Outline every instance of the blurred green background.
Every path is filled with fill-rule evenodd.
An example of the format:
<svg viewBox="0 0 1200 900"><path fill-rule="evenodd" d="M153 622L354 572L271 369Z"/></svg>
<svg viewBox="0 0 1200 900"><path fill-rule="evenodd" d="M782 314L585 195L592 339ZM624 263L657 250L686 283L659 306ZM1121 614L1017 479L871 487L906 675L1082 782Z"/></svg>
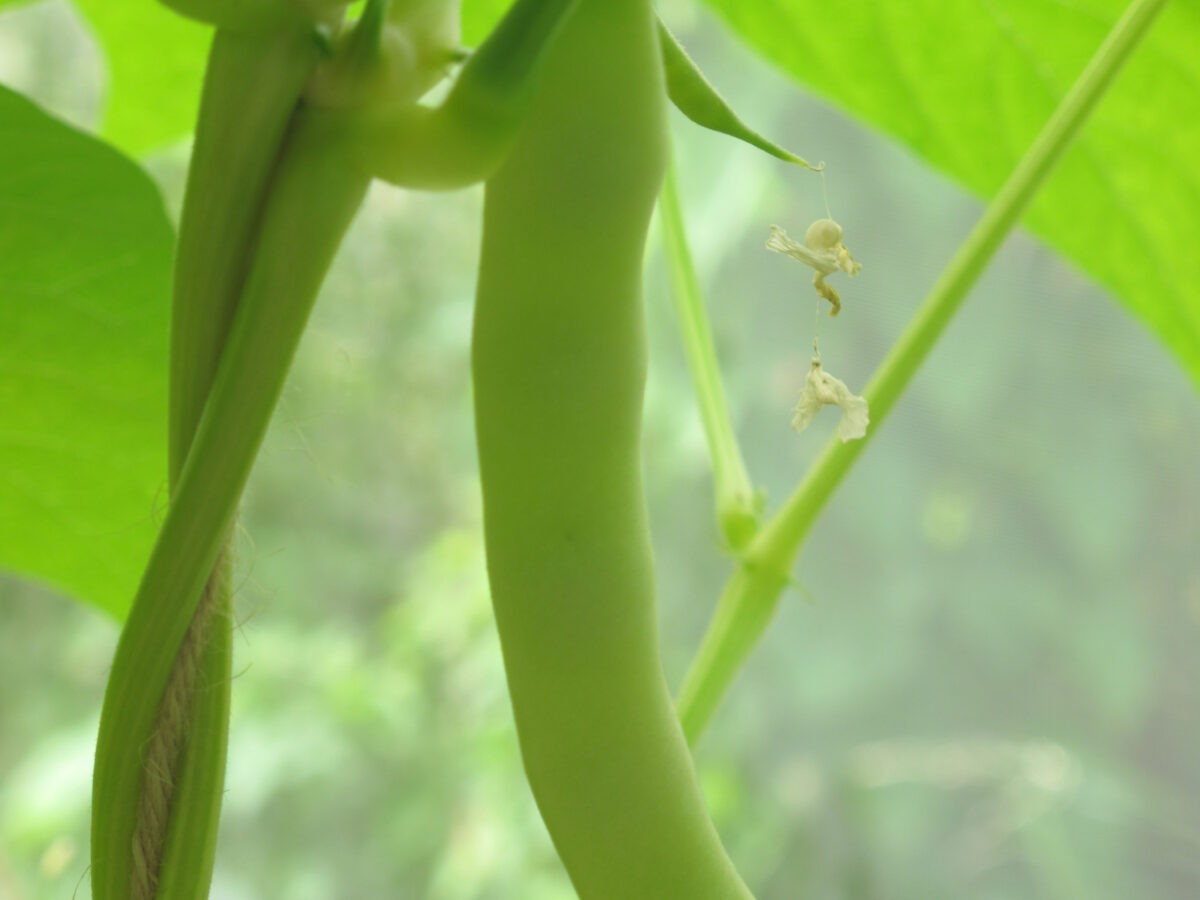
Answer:
<svg viewBox="0 0 1200 900"><path fill-rule="evenodd" d="M732 855L761 900L947 900L1193 898L1200 895L1200 478L1200 403L1181 369L1112 299L1025 235L1013 237L813 531L777 618L697 751L708 803ZM239 540L239 628L229 773L213 900L397 897L439 900L561 900L573 896L524 784L485 580L467 356L481 191L435 196L374 189L331 274L246 496ZM820 181L676 118L673 122L689 226L746 461L774 508L801 476L836 421L829 411L801 436L789 430L790 410L809 362L813 315L809 275L762 247L771 222L797 233L825 211ZM828 168L828 200L864 273L841 283L843 315L820 323L825 365L859 391L981 208L910 156L782 79L691 6L679 4L670 21L745 119ZM109 618L35 585L0 576L0 899L85 898L90 770L99 706L118 629ZM659 569L662 646L669 681L677 686L731 566L719 551L704 442L672 316L657 231L646 264L650 361L644 453ZM68 4L56 1L0 14L0 80L77 124L94 125L103 102L105 64ZM179 208L187 146L147 159L173 211Z"/></svg>

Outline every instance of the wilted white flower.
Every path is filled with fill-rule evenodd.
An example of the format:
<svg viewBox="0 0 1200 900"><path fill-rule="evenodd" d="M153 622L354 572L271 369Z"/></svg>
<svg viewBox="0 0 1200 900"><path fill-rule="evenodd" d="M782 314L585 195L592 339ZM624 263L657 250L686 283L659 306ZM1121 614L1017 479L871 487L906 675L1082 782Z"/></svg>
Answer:
<svg viewBox="0 0 1200 900"><path fill-rule="evenodd" d="M857 275L862 268L861 264L855 262L843 242L843 230L836 221L827 218L814 221L806 231L804 245L789 237L784 229L770 225L770 235L766 243L767 249L787 255L813 268L816 272L813 283L818 293L832 304L830 315L837 315L841 308L840 297L835 289L824 281L825 277L832 274L840 269L851 276Z"/></svg>
<svg viewBox="0 0 1200 900"><path fill-rule="evenodd" d="M819 358L814 358L803 389L796 407L792 425L795 430L802 431L807 427L820 409L826 405L837 405L843 410L837 433L843 442L864 437L869 423L867 401L862 397L853 395L842 381L824 371Z"/></svg>

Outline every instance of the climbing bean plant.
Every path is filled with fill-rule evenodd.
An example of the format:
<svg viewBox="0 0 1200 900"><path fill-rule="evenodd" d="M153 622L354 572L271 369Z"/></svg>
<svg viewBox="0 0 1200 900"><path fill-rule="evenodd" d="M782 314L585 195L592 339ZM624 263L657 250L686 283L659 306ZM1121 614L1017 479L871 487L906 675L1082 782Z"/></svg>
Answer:
<svg viewBox="0 0 1200 900"><path fill-rule="evenodd" d="M645 0L523 0L470 20L479 40L464 46L457 6L448 0L169 0L170 14L204 23L207 52L185 200L173 254L168 379L163 395L131 395L137 403L163 403L167 421L167 510L145 561L131 542L108 549L119 561L79 560L38 547L37 525L24 537L0 520L0 561L73 590L125 618L101 713L94 768L90 879L98 900L202 898L209 894L223 792L232 672L232 532L241 495L326 272L373 179L409 189L445 191L486 184L471 362L489 580L524 766L539 810L574 887L583 898L739 898L753 895L726 854L699 792L690 752L770 620L810 527L987 266L1164 8L1166 0L1136 0L1112 22L1001 183L985 186L992 200L860 397L814 360L797 412L797 427L820 427L822 405L842 406L843 424L794 493L768 514L738 449L684 227L680 191L669 162L667 111L672 102L692 121L766 153L800 177L816 179L823 169L753 130L728 106ZM658 204L679 322L713 463L716 526L733 563L715 614L677 696L673 698L659 659L654 578L639 455L646 360L641 289L643 249ZM38 166L81 166L120 189L80 211L99 220L140 201L135 164L56 123L7 90L0 94L6 173L0 196L33 204L53 195ZM102 240L78 242L129 262L125 279L91 284L85 303L114 322L136 310L121 294L155 295L165 281L139 240L171 246L170 233L128 211ZM852 235L818 214L802 240L776 229L767 245L814 269L814 291L836 315L843 305L832 279L857 274ZM1159 331L1175 323L1168 341L1194 373L1197 369L1196 285L1184 260L1174 260L1179 301L1150 299L1121 268L1111 278ZM21 362L37 361L42 323L34 308L6 298L0 348ZM0 236L45 267L21 270L26 285L48 277L53 258L40 248L72 237L0 219ZM59 476L9 449L14 481L42 490ZM84 522L110 506L64 491L57 515ZM153 377L152 355L133 354L115 374L122 389ZM46 393L42 402L96 413L69 388ZM119 572L133 560L145 564L130 602ZM78 358L81 383L112 363L84 354ZM122 27L119 17L84 3L103 31ZM1148 246L1131 246L1127 258L1150 259Z"/></svg>

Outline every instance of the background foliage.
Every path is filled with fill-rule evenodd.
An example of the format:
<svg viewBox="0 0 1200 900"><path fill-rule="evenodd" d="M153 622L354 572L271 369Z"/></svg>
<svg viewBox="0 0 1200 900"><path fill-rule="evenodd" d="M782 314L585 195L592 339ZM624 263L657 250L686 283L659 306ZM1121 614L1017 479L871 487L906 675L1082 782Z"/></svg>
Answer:
<svg viewBox="0 0 1200 900"><path fill-rule="evenodd" d="M735 858L762 898L1191 897L1200 878L1195 653L1200 631L1200 574L1194 552L1200 494L1193 466L1200 416L1189 382L1144 331L1089 282L1027 238L1014 238L818 526L796 573L800 582L698 754L706 794ZM428 197L378 189L348 242L317 312L247 498L241 547L241 628L229 790L213 897L563 898L571 895L523 783L484 582L466 358L480 194ZM946 4L948 21L985 14L1012 27L977 28L940 73L914 22L869 35L852 19L794 22L808 5L777 5L770 20L738 26L753 38L781 34L767 51L859 114L874 118L979 193L989 191L1049 108L1044 86L1068 83L1105 26L1045 3ZM906 154L799 91L719 33L714 20L683 4L662 11L747 119L811 158L828 160L831 204L865 273L845 289L846 312L821 330L825 359L851 386L861 386L977 212L976 204ZM818 433L791 434L788 410L807 364L812 312L805 278L760 248L770 221L797 231L824 210L817 181L678 121L677 138L690 224L750 468L774 499L782 497L820 446ZM29 582L4 580L0 595L0 898L65 897L85 868L87 797L96 714L116 631L113 623ZM1069 252L1075 229L1089 238L1074 259L1111 286L1138 285L1124 299L1154 326L1173 308L1176 358L1186 359L1195 306L1196 193L1185 177L1165 200L1155 187L1195 145L1195 123L1177 115L1198 84L1178 50L1195 8L1177 2L1154 34L1145 65L1178 75L1106 128L1103 115L1052 187L1078 207L1068 234L1039 206L1033 224ZM173 209L179 195L198 68L145 79L108 69L91 34L112 42L103 10L129 4L84 4L93 32L64 3L48 3L0 15L0 79L145 158ZM656 247L647 273L652 358L645 455L660 567L664 653L676 684L728 568L717 552L702 435L689 395ZM911 66L908 92L866 102L886 36ZM1004 118L981 123L963 83L986 56ZM1111 155L1145 182L1094 196L1090 183ZM105 339L115 365L162 324ZM79 180L69 199L114 186L111 172ZM162 406L145 403L134 416L165 433ZM88 446L144 448L145 437ZM93 378L113 385L121 370L102 367ZM128 550L127 577L135 580L142 558ZM21 396L0 386L9 413Z"/></svg>
<svg viewBox="0 0 1200 900"><path fill-rule="evenodd" d="M0 86L0 301L4 306L0 343L0 399L5 413L0 431L0 467L5 474L0 513L0 564L43 578L119 617L128 608L137 565L154 535L155 479L165 464L163 433L165 343L174 233L154 184L141 169L103 143L65 127L19 95Z"/></svg>

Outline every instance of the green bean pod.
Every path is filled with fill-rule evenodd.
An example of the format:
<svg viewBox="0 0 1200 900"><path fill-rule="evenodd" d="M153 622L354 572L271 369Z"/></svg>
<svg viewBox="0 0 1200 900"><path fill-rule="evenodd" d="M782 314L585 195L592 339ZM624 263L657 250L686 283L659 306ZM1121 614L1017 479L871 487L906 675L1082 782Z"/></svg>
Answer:
<svg viewBox="0 0 1200 900"><path fill-rule="evenodd" d="M665 92L654 19L648 0L582 0L554 46L524 129L508 159L486 187L483 245L473 343L473 371L489 577L525 769L549 832L582 900L722 900L751 897L726 855L706 811L661 668L657 640L654 575L640 472L640 423L645 371L641 276L644 239L667 159Z"/></svg>
<svg viewBox="0 0 1200 900"><path fill-rule="evenodd" d="M270 185L259 228L255 252L213 383L172 501L117 648L102 711L94 771L93 818L93 895L99 900L127 900L131 895L132 839L144 767L144 749L158 723L160 702L185 634L212 568L218 561L240 497L326 269L365 192L368 180L347 164L320 116L297 112ZM156 900L206 896L207 884L169 871L172 852L187 861L187 873L195 872L198 848L185 846L172 830L167 837L167 862ZM219 806L220 781L188 782L193 746L184 762L181 805L207 804L210 811Z"/></svg>

